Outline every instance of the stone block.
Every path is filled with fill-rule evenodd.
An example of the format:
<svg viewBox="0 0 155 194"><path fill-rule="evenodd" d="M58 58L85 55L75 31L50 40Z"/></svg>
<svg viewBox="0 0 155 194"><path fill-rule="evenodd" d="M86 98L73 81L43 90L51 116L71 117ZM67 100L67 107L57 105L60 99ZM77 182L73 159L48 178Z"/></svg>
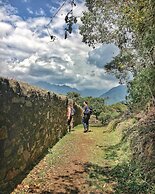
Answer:
<svg viewBox="0 0 155 194"><path fill-rule="evenodd" d="M24 151L23 145L20 145L18 149L17 154L20 155L23 153L23 149Z"/></svg>
<svg viewBox="0 0 155 194"><path fill-rule="evenodd" d="M40 133L38 131L35 136L37 140L39 139L40 135Z"/></svg>
<svg viewBox="0 0 155 194"><path fill-rule="evenodd" d="M12 168L14 169L9 170L6 176L6 179L9 181L16 177L19 173L19 170Z"/></svg>
<svg viewBox="0 0 155 194"><path fill-rule="evenodd" d="M0 140L3 140L8 138L8 133L6 127L5 126L1 128L0 129Z"/></svg>
<svg viewBox="0 0 155 194"><path fill-rule="evenodd" d="M50 119L50 112L48 110L47 115L47 119Z"/></svg>
<svg viewBox="0 0 155 194"><path fill-rule="evenodd" d="M4 179L6 175L6 168L2 168L4 169L0 169L0 180L4 180Z"/></svg>
<svg viewBox="0 0 155 194"><path fill-rule="evenodd" d="M32 102L30 101L26 101L25 106L28 107L32 107Z"/></svg>
<svg viewBox="0 0 155 194"><path fill-rule="evenodd" d="M26 150L23 151L23 156L25 161L28 161L30 157L30 153Z"/></svg>
<svg viewBox="0 0 155 194"><path fill-rule="evenodd" d="M12 99L12 103L21 103L21 101L19 97L13 97Z"/></svg>
<svg viewBox="0 0 155 194"><path fill-rule="evenodd" d="M12 149L13 148L9 148L5 150L4 153L4 157L7 157L11 155Z"/></svg>
<svg viewBox="0 0 155 194"><path fill-rule="evenodd" d="M20 170L23 171L26 167L26 163L20 166Z"/></svg>

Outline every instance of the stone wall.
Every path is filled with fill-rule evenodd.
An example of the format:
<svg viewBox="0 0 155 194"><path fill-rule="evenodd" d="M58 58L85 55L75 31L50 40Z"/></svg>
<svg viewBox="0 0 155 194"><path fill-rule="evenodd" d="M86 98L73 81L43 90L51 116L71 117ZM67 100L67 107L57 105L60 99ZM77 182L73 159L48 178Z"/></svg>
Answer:
<svg viewBox="0 0 155 194"><path fill-rule="evenodd" d="M81 117L82 113L82 110L80 106L75 103L74 105L75 113L74 117L73 118L74 126L75 126L79 125L82 121L82 115Z"/></svg>
<svg viewBox="0 0 155 194"><path fill-rule="evenodd" d="M50 147L54 145L61 137L65 135L67 131L66 116L66 110L68 101L65 97L56 95L56 94L45 91L29 85L28 84L2 78L0 78L0 193L9 193L14 186L18 183L20 177L25 171L29 167ZM76 104L76 113L75 126L81 122L81 109Z"/></svg>

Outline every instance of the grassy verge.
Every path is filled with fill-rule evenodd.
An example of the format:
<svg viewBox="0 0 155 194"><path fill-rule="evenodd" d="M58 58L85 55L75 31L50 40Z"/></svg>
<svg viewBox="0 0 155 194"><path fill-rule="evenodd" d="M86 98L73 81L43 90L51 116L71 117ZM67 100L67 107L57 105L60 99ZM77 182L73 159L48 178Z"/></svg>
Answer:
<svg viewBox="0 0 155 194"><path fill-rule="evenodd" d="M91 187L97 188L103 191L103 193L130 194L155 194L155 185L151 185L146 181L145 176L140 170L136 164L132 161L129 143L126 139L125 142L123 137L122 139L122 131L134 124L134 120L130 119L132 120L125 121L121 123L117 126L115 130L110 130L107 128L93 128L93 135L97 145L93 148L91 158L89 163L84 166L88 174L87 178L89 183ZM100 133L102 129L102 134Z"/></svg>

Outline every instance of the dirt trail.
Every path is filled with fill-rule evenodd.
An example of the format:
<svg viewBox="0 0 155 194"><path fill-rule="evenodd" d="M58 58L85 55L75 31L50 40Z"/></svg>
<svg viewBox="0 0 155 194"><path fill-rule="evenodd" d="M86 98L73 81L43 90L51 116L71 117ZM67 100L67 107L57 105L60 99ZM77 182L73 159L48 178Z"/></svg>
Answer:
<svg viewBox="0 0 155 194"><path fill-rule="evenodd" d="M82 127L78 127L73 131L67 135L55 145L43 159L39 162L22 182L23 183L19 184L12 194L18 194L16 193L25 194L33 193L38 194L64 194L69 193L73 194L80 193L82 194L87 193L91 194L104 193L108 194L109 193L114 193L110 190L105 192L100 188L94 187L89 179L89 175L88 169L91 168L91 161L98 160L104 165L108 162L100 156L99 152L103 152L104 146L99 144L104 141L104 137L105 139L107 134L103 133L103 129L93 129L93 131L87 133L83 133ZM98 153L95 152L96 149L98 149ZM105 184L102 185L105 187Z"/></svg>

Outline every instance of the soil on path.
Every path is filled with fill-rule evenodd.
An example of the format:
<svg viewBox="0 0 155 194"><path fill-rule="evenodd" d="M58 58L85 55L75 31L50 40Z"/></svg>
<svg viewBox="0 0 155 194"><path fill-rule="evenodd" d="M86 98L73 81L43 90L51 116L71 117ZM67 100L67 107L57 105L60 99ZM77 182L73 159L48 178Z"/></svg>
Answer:
<svg viewBox="0 0 155 194"><path fill-rule="evenodd" d="M104 166L104 170L108 169L109 161L103 157L104 148L106 148L106 133L103 133L103 128L92 128L92 131L87 133L83 133L82 127L80 126L74 129L75 130L68 134L63 138L51 149L49 149L49 153L38 163L22 182L17 187L11 194L27 194L31 193L40 194L63 194L70 193L74 194L79 193L83 194L86 193L92 194L103 193L113 193L111 187L114 182L109 182L107 186L104 181L100 188L99 186L95 187L89 179L90 175L89 171L92 167L91 164L94 163L99 163L98 162ZM107 187L106 192L102 188ZM103 146L104 140L105 142Z"/></svg>

